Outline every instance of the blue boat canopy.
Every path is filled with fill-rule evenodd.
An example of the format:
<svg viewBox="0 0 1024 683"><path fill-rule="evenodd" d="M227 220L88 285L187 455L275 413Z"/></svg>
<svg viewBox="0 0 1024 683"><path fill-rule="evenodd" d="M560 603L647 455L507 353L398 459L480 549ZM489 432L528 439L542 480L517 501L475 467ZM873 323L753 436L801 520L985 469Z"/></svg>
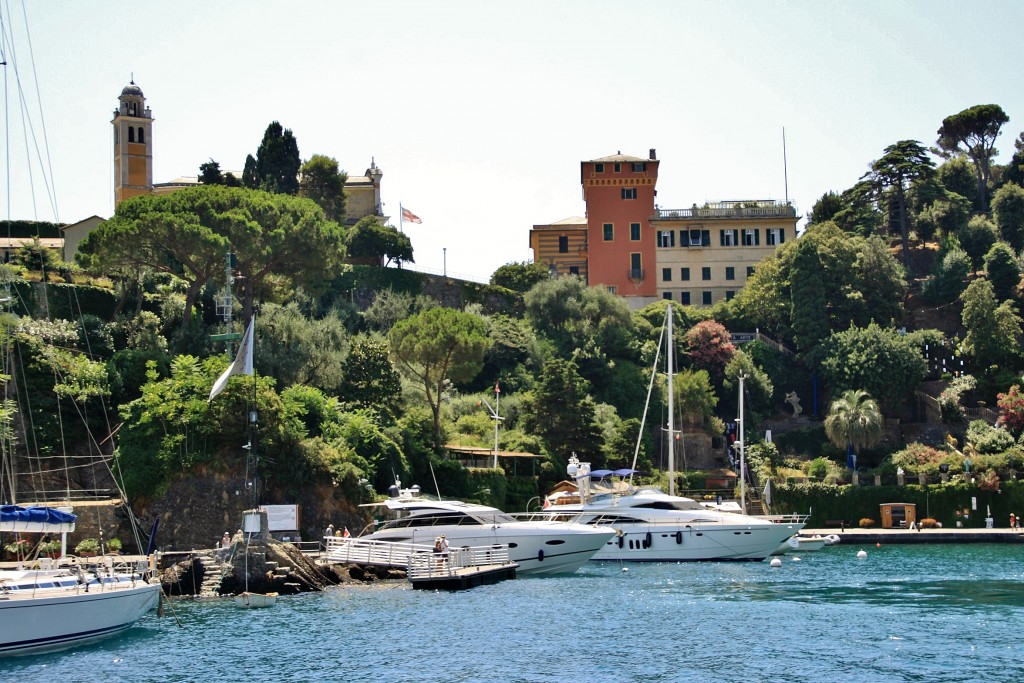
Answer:
<svg viewBox="0 0 1024 683"><path fill-rule="evenodd" d="M598 470L594 470L590 472L590 476L596 478L601 478L606 477L612 474L612 470L603 469Z"/></svg>
<svg viewBox="0 0 1024 683"><path fill-rule="evenodd" d="M74 531L77 516L69 512L65 512L54 508L42 506L24 507L13 505L2 505L0 509L0 531L11 532L55 532Z"/></svg>
<svg viewBox="0 0 1024 683"><path fill-rule="evenodd" d="M624 477L629 476L638 472L638 470L625 468L623 469L617 469L612 473L617 476Z"/></svg>

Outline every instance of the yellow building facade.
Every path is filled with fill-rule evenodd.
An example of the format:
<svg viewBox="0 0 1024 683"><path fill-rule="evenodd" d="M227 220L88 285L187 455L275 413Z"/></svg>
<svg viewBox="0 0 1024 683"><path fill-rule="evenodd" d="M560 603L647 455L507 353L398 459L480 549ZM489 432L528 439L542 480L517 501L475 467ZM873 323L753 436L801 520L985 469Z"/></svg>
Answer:
<svg viewBox="0 0 1024 683"><path fill-rule="evenodd" d="M587 281L589 275L588 271L587 220L581 217L571 217L554 223L534 225L530 232L529 240L535 263L543 263L553 275L577 275Z"/></svg>
<svg viewBox="0 0 1024 683"><path fill-rule="evenodd" d="M658 294L662 298L693 306L710 306L723 300L729 300L744 286L759 261L773 253L786 242L796 239L797 214L792 204L768 200L716 202L679 210L657 209L650 222L655 232Z"/></svg>

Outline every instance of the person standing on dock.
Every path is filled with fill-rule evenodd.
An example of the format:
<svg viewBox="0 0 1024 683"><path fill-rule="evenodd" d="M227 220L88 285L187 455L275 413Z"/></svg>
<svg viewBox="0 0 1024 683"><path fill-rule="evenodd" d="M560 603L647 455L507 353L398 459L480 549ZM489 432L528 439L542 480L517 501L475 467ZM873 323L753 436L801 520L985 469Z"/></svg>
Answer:
<svg viewBox="0 0 1024 683"><path fill-rule="evenodd" d="M332 523L327 526L327 527L324 533L325 538L326 537L332 537L334 534L334 527Z"/></svg>

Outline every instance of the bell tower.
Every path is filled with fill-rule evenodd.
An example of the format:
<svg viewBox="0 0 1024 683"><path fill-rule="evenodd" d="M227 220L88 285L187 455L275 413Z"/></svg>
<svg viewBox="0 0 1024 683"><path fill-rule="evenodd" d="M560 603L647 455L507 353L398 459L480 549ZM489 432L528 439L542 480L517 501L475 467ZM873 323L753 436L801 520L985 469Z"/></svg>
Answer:
<svg viewBox="0 0 1024 683"><path fill-rule="evenodd" d="M119 98L119 106L113 113L114 144L115 206L124 200L136 196L151 193L153 184L152 153L152 118L150 109L145 105L145 98L141 89L132 80L128 86L124 87Z"/></svg>

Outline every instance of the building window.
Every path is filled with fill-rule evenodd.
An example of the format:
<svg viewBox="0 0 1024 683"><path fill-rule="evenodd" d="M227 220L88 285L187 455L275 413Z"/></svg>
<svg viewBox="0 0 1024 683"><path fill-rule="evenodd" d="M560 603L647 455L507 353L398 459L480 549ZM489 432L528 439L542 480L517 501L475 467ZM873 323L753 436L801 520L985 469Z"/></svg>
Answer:
<svg viewBox="0 0 1024 683"><path fill-rule="evenodd" d="M662 269L662 280L665 282L670 282L672 279L672 269L667 267Z"/></svg>
<svg viewBox="0 0 1024 683"><path fill-rule="evenodd" d="M684 305L691 305L691 297L690 292L683 291L685 292L681 292L681 303Z"/></svg>
<svg viewBox="0 0 1024 683"><path fill-rule="evenodd" d="M615 163L614 166L614 172L616 173L620 173L621 171L621 164L619 163Z"/></svg>
<svg viewBox="0 0 1024 683"><path fill-rule="evenodd" d="M579 266L570 266L569 269L569 274L577 276L581 273L580 272Z"/></svg>
<svg viewBox="0 0 1024 683"><path fill-rule="evenodd" d="M735 267L725 267L725 279L729 281L735 280Z"/></svg>
<svg viewBox="0 0 1024 683"><path fill-rule="evenodd" d="M568 236L563 235L558 237L558 253L568 253Z"/></svg>
<svg viewBox="0 0 1024 683"><path fill-rule="evenodd" d="M663 299L671 301L673 297L671 292L663 292Z"/></svg>
<svg viewBox="0 0 1024 683"><path fill-rule="evenodd" d="M644 173L646 170L646 163L641 162L641 163L632 163L632 169L634 173Z"/></svg>
<svg viewBox="0 0 1024 683"><path fill-rule="evenodd" d="M625 200L635 200L637 197L637 192L636 188L621 188L621 198Z"/></svg>
<svg viewBox="0 0 1024 683"><path fill-rule="evenodd" d="M138 142L141 143L145 143L145 139L144 128L140 127L138 129Z"/></svg>
<svg viewBox="0 0 1024 683"><path fill-rule="evenodd" d="M731 301L735 296L735 291L733 290L727 290L725 293L725 297L726 301Z"/></svg>
<svg viewBox="0 0 1024 683"><path fill-rule="evenodd" d="M657 236L657 246L663 248L675 247L675 233L671 230L666 231L658 231Z"/></svg>
<svg viewBox="0 0 1024 683"><path fill-rule="evenodd" d="M603 173L604 171L604 164L602 163L599 163L595 164L595 172L598 173Z"/></svg>
<svg viewBox="0 0 1024 683"><path fill-rule="evenodd" d="M744 246L759 246L759 229L744 229L742 237Z"/></svg>
<svg viewBox="0 0 1024 683"><path fill-rule="evenodd" d="M681 270L681 280L686 281L690 280L690 267L682 267Z"/></svg>
<svg viewBox="0 0 1024 683"><path fill-rule="evenodd" d="M128 114L131 116L137 116L137 103L131 101L128 105Z"/></svg>
<svg viewBox="0 0 1024 683"><path fill-rule="evenodd" d="M614 238L614 228L612 223L604 223L603 226L603 237L604 241L612 241Z"/></svg>
<svg viewBox="0 0 1024 683"><path fill-rule="evenodd" d="M702 291L702 304L706 306L711 305L712 301L712 295L710 291Z"/></svg>
<svg viewBox="0 0 1024 683"><path fill-rule="evenodd" d="M688 245L691 247L705 247L710 246L710 230L695 229L691 229L687 231L688 233Z"/></svg>
<svg viewBox="0 0 1024 683"><path fill-rule="evenodd" d="M607 286L607 291L612 294L617 294L617 287L612 285L608 285L610 286Z"/></svg>
<svg viewBox="0 0 1024 683"><path fill-rule="evenodd" d="M720 246L727 247L737 246L738 242L737 229L724 229L720 231Z"/></svg>
<svg viewBox="0 0 1024 683"><path fill-rule="evenodd" d="M711 281L711 267L702 267L701 272L701 276L703 281Z"/></svg>
<svg viewBox="0 0 1024 683"><path fill-rule="evenodd" d="M130 126L128 128L128 142L132 143L135 142L135 131L134 127Z"/></svg>
<svg viewBox="0 0 1024 683"><path fill-rule="evenodd" d="M629 278L633 280L642 280L644 276L642 265L641 253L630 253L630 263Z"/></svg>
<svg viewBox="0 0 1024 683"><path fill-rule="evenodd" d="M781 245L785 239L785 233L783 228L770 228L766 230L766 244L772 246Z"/></svg>
<svg viewBox="0 0 1024 683"><path fill-rule="evenodd" d="M640 241L641 235L640 223L630 223L630 237L631 241Z"/></svg>
<svg viewBox="0 0 1024 683"><path fill-rule="evenodd" d="M755 270L754 266L747 266L746 269L746 274L747 278L749 278L754 275L754 270Z"/></svg>

